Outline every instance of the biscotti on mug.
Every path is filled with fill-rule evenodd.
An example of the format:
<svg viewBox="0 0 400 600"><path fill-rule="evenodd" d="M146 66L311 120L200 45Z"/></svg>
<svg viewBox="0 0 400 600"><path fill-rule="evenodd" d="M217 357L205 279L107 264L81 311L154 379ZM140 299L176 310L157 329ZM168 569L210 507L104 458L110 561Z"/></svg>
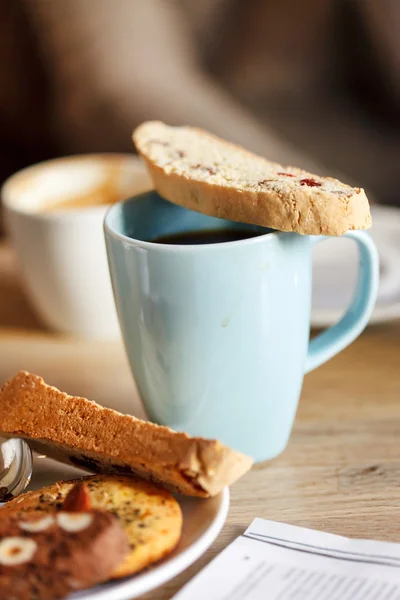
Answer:
<svg viewBox="0 0 400 600"><path fill-rule="evenodd" d="M157 192L171 202L210 216L302 234L339 236L350 230L367 229L372 225L368 200L363 189L351 187L333 178L319 176L294 167L288 167L265 159L197 128L189 127L170 127L161 122L144 122L134 131L133 138L137 151L145 161Z"/></svg>

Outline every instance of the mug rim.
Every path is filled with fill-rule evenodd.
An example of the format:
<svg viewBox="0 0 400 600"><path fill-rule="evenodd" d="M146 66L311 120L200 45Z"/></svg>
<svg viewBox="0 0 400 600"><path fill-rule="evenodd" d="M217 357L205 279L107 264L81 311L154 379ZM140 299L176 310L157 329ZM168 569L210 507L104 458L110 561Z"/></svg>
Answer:
<svg viewBox="0 0 400 600"><path fill-rule="evenodd" d="M136 201L139 196L144 195L141 193L120 201L110 206L107 211L104 218L103 226L105 234L130 246L136 246L148 250L152 250L160 252L169 252L173 253L182 252L204 252L221 248L225 249L240 246L256 245L257 243L266 242L268 238L272 241L282 237L300 237L296 232L285 232L274 230L270 232L249 238L244 238L239 240L204 244L172 244L141 240L121 233L111 226L110 222L112 211L123 205ZM155 189L145 193L157 193ZM169 201L160 196L165 202ZM252 225L248 223L242 223L245 225Z"/></svg>
<svg viewBox="0 0 400 600"><path fill-rule="evenodd" d="M117 158L126 159L133 166L145 165L138 155L120 152L94 152L88 153L71 154L38 162L27 166L17 171L11 175L4 181L0 187L0 196L1 206L6 210L28 218L49 221L64 221L76 219L77 215L87 215L85 216L104 215L114 204L107 204L95 205L82 208L73 208L66 211L61 211L47 212L45 211L27 210L17 206L15 200L11 199L12 191L12 186L22 177L46 167L63 163L74 162L97 159Z"/></svg>

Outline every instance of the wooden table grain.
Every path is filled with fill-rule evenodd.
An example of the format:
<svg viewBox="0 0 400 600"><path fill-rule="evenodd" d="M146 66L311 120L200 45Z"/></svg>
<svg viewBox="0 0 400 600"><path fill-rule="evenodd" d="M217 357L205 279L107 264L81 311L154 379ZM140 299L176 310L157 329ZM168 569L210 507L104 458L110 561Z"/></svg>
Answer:
<svg viewBox="0 0 400 600"><path fill-rule="evenodd" d="M229 543L247 527L255 516L319 529L343 535L400 541L400 321L368 328L354 344L324 366L306 376L294 429L288 447L281 456L270 462L256 465L251 471L231 488L231 506L228 519L221 533L209 551L189 569L165 585L145 596L142 600L167 600ZM43 330L22 293L11 254L3 247L0 252L0 380L23 368L39 373L49 382L70 393L84 395L106 405L115 406L139 416L143 413L120 342L93 342L61 337Z"/></svg>

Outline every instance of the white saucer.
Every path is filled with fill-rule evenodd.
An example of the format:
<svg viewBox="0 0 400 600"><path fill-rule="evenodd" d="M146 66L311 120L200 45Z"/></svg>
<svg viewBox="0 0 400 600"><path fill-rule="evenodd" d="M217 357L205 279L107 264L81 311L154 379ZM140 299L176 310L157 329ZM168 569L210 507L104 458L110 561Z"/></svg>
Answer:
<svg viewBox="0 0 400 600"><path fill-rule="evenodd" d="M105 584L68 596L68 600L130 600L148 592L163 584L186 569L205 552L216 538L224 525L229 509L229 491L227 487L217 496L210 499L193 498L177 496L183 513L183 528L182 537L175 551L164 560L140 574ZM59 479L69 479L87 474L77 469L60 464L52 460L35 456L32 482L27 489L33 489L52 484Z"/></svg>
<svg viewBox="0 0 400 600"><path fill-rule="evenodd" d="M350 302L355 286L357 271L357 248L354 242L345 237L339 239L333 238L316 245L313 250L313 289L311 323L315 327L325 327L333 324L340 319ZM370 319L370 323L378 323L400 318L400 209L392 207L375 206L371 209L373 221L373 225L369 232L377 246L380 257L381 267L381 278L377 301L375 308Z"/></svg>

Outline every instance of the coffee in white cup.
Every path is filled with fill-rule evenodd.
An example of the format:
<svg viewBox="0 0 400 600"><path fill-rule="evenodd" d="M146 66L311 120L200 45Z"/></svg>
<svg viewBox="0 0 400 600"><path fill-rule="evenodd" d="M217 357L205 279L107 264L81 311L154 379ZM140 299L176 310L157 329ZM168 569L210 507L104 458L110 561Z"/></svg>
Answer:
<svg viewBox="0 0 400 600"><path fill-rule="evenodd" d="M49 328L65 333L91 338L119 338L119 330L107 262L103 230L103 220L108 207L117 201L151 189L152 185L147 170L140 159L133 155L115 154L94 154L62 158L38 164L16 173L5 182L1 192L7 228L17 257L26 291L40 318Z"/></svg>

